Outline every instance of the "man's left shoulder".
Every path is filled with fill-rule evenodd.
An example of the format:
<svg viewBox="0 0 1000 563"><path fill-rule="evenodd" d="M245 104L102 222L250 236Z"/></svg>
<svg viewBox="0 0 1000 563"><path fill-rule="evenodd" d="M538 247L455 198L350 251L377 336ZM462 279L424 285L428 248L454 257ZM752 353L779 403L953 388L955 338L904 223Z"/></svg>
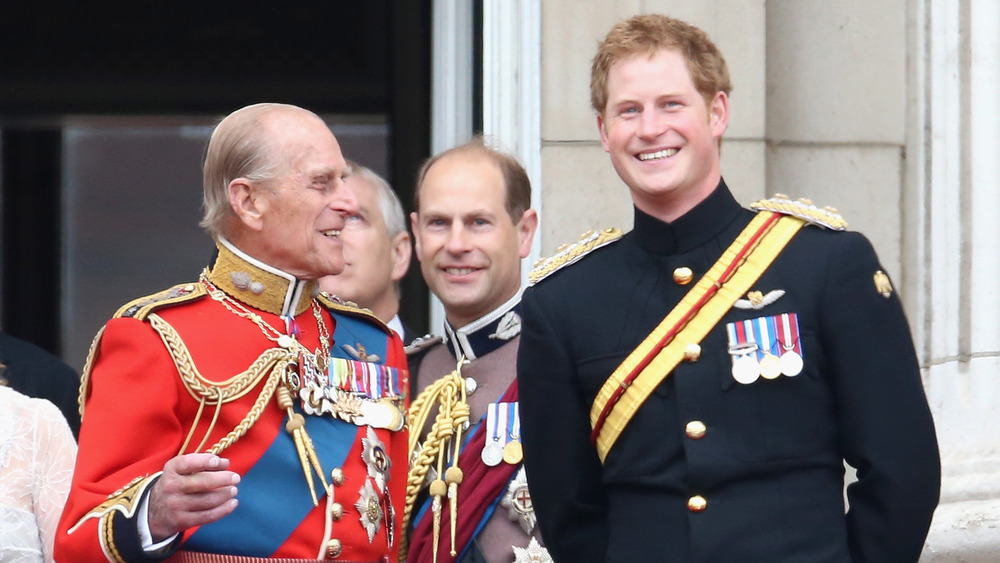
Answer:
<svg viewBox="0 0 1000 563"><path fill-rule="evenodd" d="M561 245L552 256L540 258L529 273L529 284L533 286L569 266L577 263L597 250L616 242L621 239L624 233L621 229L610 227L597 231L588 231L581 235L578 241Z"/></svg>
<svg viewBox="0 0 1000 563"><path fill-rule="evenodd" d="M847 228L848 224L836 208L829 206L820 207L807 198L801 198L794 200L783 194L775 194L773 197L756 201L749 206L752 210L760 212L773 212L798 218L810 225L837 232L844 232Z"/></svg>

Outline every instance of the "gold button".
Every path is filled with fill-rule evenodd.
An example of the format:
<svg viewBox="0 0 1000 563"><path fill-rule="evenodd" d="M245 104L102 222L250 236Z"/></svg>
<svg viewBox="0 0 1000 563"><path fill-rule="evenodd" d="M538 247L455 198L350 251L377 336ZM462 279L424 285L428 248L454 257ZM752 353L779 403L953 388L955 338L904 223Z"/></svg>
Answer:
<svg viewBox="0 0 1000 563"><path fill-rule="evenodd" d="M340 468L334 468L331 472L331 480L335 486L339 486L343 485L345 478L344 471Z"/></svg>
<svg viewBox="0 0 1000 563"><path fill-rule="evenodd" d="M334 521L338 521L342 518L343 514L343 507L341 503L335 502L330 505L330 512L331 516Z"/></svg>
<svg viewBox="0 0 1000 563"><path fill-rule="evenodd" d="M686 267L680 267L675 269L673 273L673 278L676 283L680 285L687 285L692 281L693 277L693 272L690 268Z"/></svg>
<svg viewBox="0 0 1000 563"><path fill-rule="evenodd" d="M691 512L700 512L704 511L707 506L707 500L703 496L699 495L694 496L690 497L687 504L688 508Z"/></svg>
<svg viewBox="0 0 1000 563"><path fill-rule="evenodd" d="M339 556L342 552L342 544L340 540L336 539L332 539L327 542L327 556L331 558L335 558Z"/></svg>
<svg viewBox="0 0 1000 563"><path fill-rule="evenodd" d="M700 357L701 352L701 348L699 344L695 343L690 343L685 346L684 351L684 359L690 362L697 361Z"/></svg>
<svg viewBox="0 0 1000 563"><path fill-rule="evenodd" d="M700 439L707 433L707 427L703 422L696 420L688 423L685 428L686 435L690 438L695 440Z"/></svg>

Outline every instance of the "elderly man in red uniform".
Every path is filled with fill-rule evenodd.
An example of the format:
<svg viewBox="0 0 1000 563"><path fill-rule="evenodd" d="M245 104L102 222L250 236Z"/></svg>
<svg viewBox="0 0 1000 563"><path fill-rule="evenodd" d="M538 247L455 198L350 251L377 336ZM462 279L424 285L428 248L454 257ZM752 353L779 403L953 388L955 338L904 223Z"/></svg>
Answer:
<svg viewBox="0 0 1000 563"><path fill-rule="evenodd" d="M88 562L314 560L387 561L397 557L406 462L406 434L401 431L407 393L405 359L399 338L373 316L316 291L316 279L344 268L340 230L358 204L342 186L346 165L337 141L320 117L293 105L259 104L240 109L221 121L209 142L204 168L205 228L216 239L217 257L197 280L124 305L97 336L85 369L81 403L85 407L73 487L58 530L56 560Z"/></svg>

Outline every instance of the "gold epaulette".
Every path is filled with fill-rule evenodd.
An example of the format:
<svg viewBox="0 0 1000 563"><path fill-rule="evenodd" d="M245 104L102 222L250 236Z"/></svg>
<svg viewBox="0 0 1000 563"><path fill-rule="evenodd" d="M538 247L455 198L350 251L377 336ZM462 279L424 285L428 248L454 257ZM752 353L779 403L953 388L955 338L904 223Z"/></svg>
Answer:
<svg viewBox="0 0 1000 563"><path fill-rule="evenodd" d="M623 230L616 228L606 228L600 231L589 231L580 236L580 241L570 244L565 244L559 247L554 255L550 257L539 259L529 274L529 283L533 285L562 268L578 261L589 253L599 248L616 241L623 236Z"/></svg>
<svg viewBox="0 0 1000 563"><path fill-rule="evenodd" d="M320 291L317 298L321 305L332 311L369 320L376 324L384 331L388 334L391 334L391 329L368 308L364 308L351 301L343 300L324 291Z"/></svg>
<svg viewBox="0 0 1000 563"><path fill-rule="evenodd" d="M804 198L793 200L783 194L776 194L771 198L757 201L750 205L751 209L758 211L771 211L800 218L812 224L833 230L842 231L846 230L848 224L835 208L829 206L821 208L815 205L811 200Z"/></svg>
<svg viewBox="0 0 1000 563"><path fill-rule="evenodd" d="M126 317L144 321L150 313L160 308L190 301L208 295L207 289L202 283L188 283L178 285L160 292L136 299L124 305L115 313L114 318Z"/></svg>

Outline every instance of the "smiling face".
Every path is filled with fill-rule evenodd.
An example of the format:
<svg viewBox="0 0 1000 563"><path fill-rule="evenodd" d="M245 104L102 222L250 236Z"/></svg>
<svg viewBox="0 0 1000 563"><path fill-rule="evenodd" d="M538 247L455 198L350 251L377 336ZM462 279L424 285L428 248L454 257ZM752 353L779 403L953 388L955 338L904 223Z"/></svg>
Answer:
<svg viewBox="0 0 1000 563"><path fill-rule="evenodd" d="M346 216L346 224L341 234L345 264L344 270L339 275L326 277L321 280L321 288L332 294L370 309L384 321L390 320L398 311L395 283L405 275L409 265L411 253L409 234L404 230L391 238L383 216L378 188L361 174L352 174L345 179L345 186L355 197L358 203L358 211Z"/></svg>
<svg viewBox="0 0 1000 563"><path fill-rule="evenodd" d="M689 211L713 191L721 178L719 162L719 141L726 128L728 117L728 99L725 93L718 91L708 104L693 83L685 58L675 49L660 49L651 56L641 53L623 59L611 66L607 80L607 105L597 119L603 147L609 154L617 173L629 187L636 207L653 216L669 222Z"/></svg>
<svg viewBox="0 0 1000 563"><path fill-rule="evenodd" d="M253 257L302 279L317 279L325 275L339 273L344 267L343 247L339 235L345 224L345 215L357 212L357 201L351 192L344 187L346 164L336 140L324 122L312 114L293 112L276 112L264 122L271 136L271 145L278 167L274 180L254 184L242 178L230 183L230 202L242 225L232 243Z"/></svg>
<svg viewBox="0 0 1000 563"><path fill-rule="evenodd" d="M506 191L501 170L487 155L474 151L462 151L442 157L428 169L419 188L419 209L411 215L417 254L425 281L443 303L448 321L455 328L463 327L497 308L516 294L520 287L520 260L528 255L537 221L534 210L526 210L515 224L506 208Z"/></svg>

